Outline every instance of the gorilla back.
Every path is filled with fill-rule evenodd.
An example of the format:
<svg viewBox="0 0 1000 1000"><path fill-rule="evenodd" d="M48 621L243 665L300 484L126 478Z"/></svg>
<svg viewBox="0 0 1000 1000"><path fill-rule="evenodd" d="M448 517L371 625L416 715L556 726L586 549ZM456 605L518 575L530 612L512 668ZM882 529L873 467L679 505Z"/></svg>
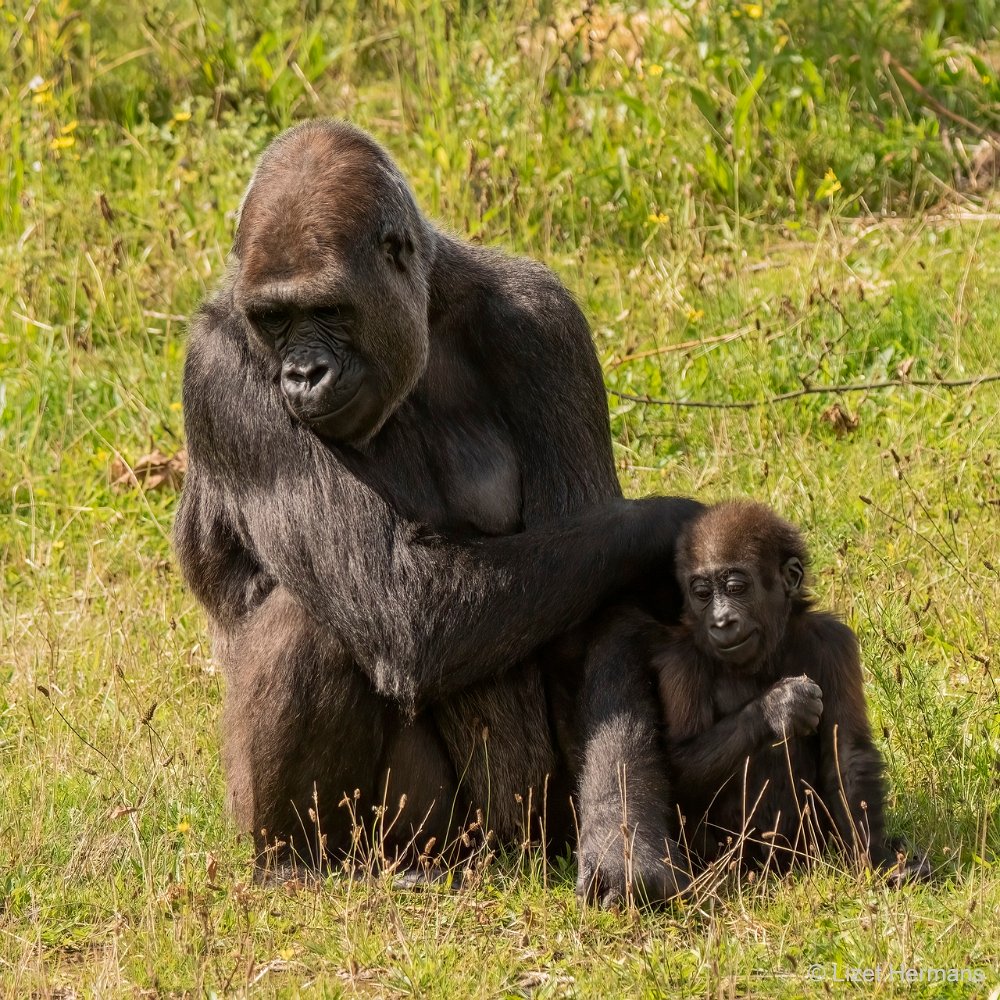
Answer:
<svg viewBox="0 0 1000 1000"><path fill-rule="evenodd" d="M181 568L208 615L226 684L222 741L230 806L240 827L254 836L259 863L269 851L318 864L377 839L377 851L410 864L432 838L441 851L469 812L478 809L501 840L522 836L528 802L539 808L546 779L569 786L538 648L591 614L610 594L672 555L676 533L697 505L677 498L624 502L614 472L601 374L584 317L555 277L541 266L474 247L438 231L423 217L393 160L369 136L343 123L319 122L296 127L271 143L250 180L225 281L194 320L184 375L184 404L190 463L174 534Z"/></svg>

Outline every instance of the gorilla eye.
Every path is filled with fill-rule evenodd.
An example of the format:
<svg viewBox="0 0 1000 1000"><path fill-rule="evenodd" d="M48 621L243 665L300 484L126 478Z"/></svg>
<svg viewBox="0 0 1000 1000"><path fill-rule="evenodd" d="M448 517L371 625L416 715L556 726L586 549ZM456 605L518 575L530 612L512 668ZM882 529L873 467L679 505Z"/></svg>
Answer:
<svg viewBox="0 0 1000 1000"><path fill-rule="evenodd" d="M743 580L732 579L727 581L726 588L727 593L736 595L741 594L746 591L747 587L746 583Z"/></svg>
<svg viewBox="0 0 1000 1000"><path fill-rule="evenodd" d="M348 326L351 315L351 310L349 306L332 305L315 309L313 314L317 322L323 327L340 329Z"/></svg>
<svg viewBox="0 0 1000 1000"><path fill-rule="evenodd" d="M710 599L712 595L712 589L710 585L702 581L695 581L691 587L691 592L694 597L701 601L706 601Z"/></svg>
<svg viewBox="0 0 1000 1000"><path fill-rule="evenodd" d="M288 326L291 320L291 314L285 310L277 309L266 309L254 313L251 317L252 321L264 335L272 339L279 337Z"/></svg>

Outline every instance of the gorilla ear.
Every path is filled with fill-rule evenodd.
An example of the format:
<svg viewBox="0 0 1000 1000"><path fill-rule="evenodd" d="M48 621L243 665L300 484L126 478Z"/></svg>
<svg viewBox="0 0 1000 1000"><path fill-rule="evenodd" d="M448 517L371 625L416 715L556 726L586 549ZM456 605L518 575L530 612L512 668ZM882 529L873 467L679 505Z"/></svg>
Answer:
<svg viewBox="0 0 1000 1000"><path fill-rule="evenodd" d="M407 235L395 232L387 232L381 236L382 251L397 270L405 272L414 250L412 242Z"/></svg>
<svg viewBox="0 0 1000 1000"><path fill-rule="evenodd" d="M801 560L794 556L786 560L781 566L781 575L787 597L797 597L801 592L803 586L805 574Z"/></svg>

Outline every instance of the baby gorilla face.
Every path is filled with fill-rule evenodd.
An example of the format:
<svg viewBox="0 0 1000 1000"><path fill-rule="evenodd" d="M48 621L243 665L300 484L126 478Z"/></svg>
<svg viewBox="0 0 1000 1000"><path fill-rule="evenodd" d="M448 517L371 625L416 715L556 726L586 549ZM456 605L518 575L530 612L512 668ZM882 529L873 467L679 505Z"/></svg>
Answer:
<svg viewBox="0 0 1000 1000"><path fill-rule="evenodd" d="M689 611L699 621L702 640L713 656L729 664L740 665L753 662L760 652L762 627L758 607L761 600L759 583L754 572L746 567L726 567L719 569L710 569L691 578L686 596Z"/></svg>

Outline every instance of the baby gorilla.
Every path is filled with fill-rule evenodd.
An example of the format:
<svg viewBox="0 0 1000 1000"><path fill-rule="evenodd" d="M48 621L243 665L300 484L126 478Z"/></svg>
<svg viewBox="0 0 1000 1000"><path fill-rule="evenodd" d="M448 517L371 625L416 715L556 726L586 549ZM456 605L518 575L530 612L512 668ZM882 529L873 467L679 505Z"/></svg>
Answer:
<svg viewBox="0 0 1000 1000"><path fill-rule="evenodd" d="M679 545L677 576L685 597L682 625L661 628L652 656L665 715L668 762L683 827L682 840L695 857L709 863L731 852L741 868L770 868L784 872L794 861L812 859L832 839L850 858L876 866L896 866L897 854L885 840L883 760L873 741L865 701L857 640L851 629L831 615L812 610L805 589L806 552L799 531L760 504L738 501L715 505L692 523Z"/></svg>
<svg viewBox="0 0 1000 1000"><path fill-rule="evenodd" d="M665 625L636 610L618 610L597 629L589 649L583 703L595 718L621 678L643 672L658 687L664 726L665 768L655 747L646 768L615 776L608 765L609 753L586 752L580 787L581 838L579 894L603 903L615 901L604 886L620 884L624 843L591 844L590 817L618 804L629 850L659 855L666 873L679 856L669 834L679 833L679 855L689 854L696 871L711 862L734 863L738 869L786 871L794 863L813 859L832 842L853 862L892 870L892 882L926 874L926 862L902 865L885 837L883 760L873 741L865 702L857 639L851 630L832 615L812 610L804 587L806 554L800 532L762 505L736 500L711 507L688 524L678 544L677 577L685 607L680 625ZM650 826L650 797L673 802L682 818L679 826ZM670 895L656 886L644 886L646 896ZM598 743L603 729L595 724L591 744ZM628 796L611 794L628 780Z"/></svg>

